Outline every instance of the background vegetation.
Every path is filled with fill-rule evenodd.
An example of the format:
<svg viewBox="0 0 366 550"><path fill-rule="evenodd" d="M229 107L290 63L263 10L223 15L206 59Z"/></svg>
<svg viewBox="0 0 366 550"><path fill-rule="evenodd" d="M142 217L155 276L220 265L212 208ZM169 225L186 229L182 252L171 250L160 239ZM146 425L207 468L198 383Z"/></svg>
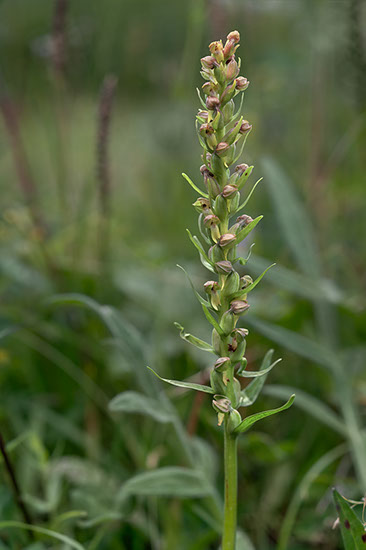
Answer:
<svg viewBox="0 0 366 550"><path fill-rule="evenodd" d="M253 368L271 346L284 361L271 375L258 407L277 405L289 386L296 388L298 406L253 428L240 442L239 517L243 550L341 549L330 489L333 485L349 497L360 498L366 489L366 458L362 430L366 400L365 343L365 145L366 70L365 3L360 0L190 0L185 2L116 0L90 1L4 0L0 1L0 183L1 189L0 234L0 430L32 523L77 541L87 549L172 550L218 549L222 494L221 437L208 397L163 387L144 367L148 363L164 377L205 381L210 363L180 340L172 321L179 321L190 331L208 338L207 324L177 263L188 269L199 287L205 277L184 228L195 230L194 193L180 175L183 171L199 182L199 148L193 122L198 103L194 88L201 85L199 58L206 53L208 43L235 28L241 32L243 73L251 82L245 98L245 116L254 126L242 161L255 165L254 178L265 177L249 204L248 215L264 214L249 267L254 275L275 260L277 264L250 298L248 361ZM25 521L2 461L0 473L0 549L69 549L73 543L26 531L6 522ZM98 106L102 82L108 73L118 78L109 137L110 186L98 167ZM108 407L108 403L118 392L133 391L128 405ZM160 466L162 479L148 475Z"/></svg>

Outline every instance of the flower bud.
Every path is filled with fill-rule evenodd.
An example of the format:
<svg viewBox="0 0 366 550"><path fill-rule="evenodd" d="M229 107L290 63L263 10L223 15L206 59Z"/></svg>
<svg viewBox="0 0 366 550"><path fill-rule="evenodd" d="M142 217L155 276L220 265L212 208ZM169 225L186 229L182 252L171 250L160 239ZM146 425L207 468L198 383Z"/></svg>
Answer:
<svg viewBox="0 0 366 550"><path fill-rule="evenodd" d="M232 59L227 63L226 68L225 75L227 80L230 81L237 77L237 76L239 72L239 68L237 63L235 59Z"/></svg>
<svg viewBox="0 0 366 550"><path fill-rule="evenodd" d="M206 99L206 105L208 110L216 110L220 105L220 99L214 96L208 96Z"/></svg>
<svg viewBox="0 0 366 550"><path fill-rule="evenodd" d="M231 31L227 36L227 40L232 41L236 44L238 44L240 41L240 34L238 31L234 30L235 31Z"/></svg>
<svg viewBox="0 0 366 550"><path fill-rule="evenodd" d="M233 267L230 261L224 260L220 261L215 263L215 268L218 273L223 274L228 274L232 272L233 271Z"/></svg>
<svg viewBox="0 0 366 550"><path fill-rule="evenodd" d="M230 306L230 310L233 314L238 316L243 314L249 309L250 305L246 301L240 300L235 300L231 302Z"/></svg>
<svg viewBox="0 0 366 550"><path fill-rule="evenodd" d="M249 85L250 82L245 77L241 76L240 76L235 79L235 88L240 91L243 91L247 89Z"/></svg>
<svg viewBox="0 0 366 550"><path fill-rule="evenodd" d="M203 284L205 292L210 295L214 293L220 289L220 286L218 282L216 281L210 280Z"/></svg>
<svg viewBox="0 0 366 550"><path fill-rule="evenodd" d="M240 288L241 290L245 290L249 285L253 283L253 279L248 275L246 275L240 278Z"/></svg>
<svg viewBox="0 0 366 550"><path fill-rule="evenodd" d="M216 412L228 413L231 409L231 401L224 395L216 395L218 394L214 395L214 396L212 404Z"/></svg>
<svg viewBox="0 0 366 550"><path fill-rule="evenodd" d="M244 120L242 121L241 127L239 131L242 134L246 134L251 131L252 127L252 126L248 121Z"/></svg>
<svg viewBox="0 0 366 550"><path fill-rule="evenodd" d="M212 82L207 82L202 85L202 91L208 96L214 93L215 90Z"/></svg>
<svg viewBox="0 0 366 550"><path fill-rule="evenodd" d="M238 343L242 342L248 336L249 332L246 328L236 328L232 331L231 335L234 339L235 338Z"/></svg>
<svg viewBox="0 0 366 550"><path fill-rule="evenodd" d="M237 237L233 234L231 233L222 234L219 240L219 245L223 248L227 247L231 245L235 242L236 238Z"/></svg>
<svg viewBox="0 0 366 550"><path fill-rule="evenodd" d="M200 126L199 131L202 136L205 137L214 133L214 129L210 123L205 123Z"/></svg>
<svg viewBox="0 0 366 550"><path fill-rule="evenodd" d="M241 361L245 352L246 348L246 340L244 340L238 341L238 339L234 337L232 340L231 344L229 344L229 352L231 352L231 355L230 355L232 363L235 364L239 361Z"/></svg>
<svg viewBox="0 0 366 550"><path fill-rule="evenodd" d="M199 197L193 204L193 205L197 212L206 214L207 215L210 211L210 204L208 199L201 197Z"/></svg>
<svg viewBox="0 0 366 550"><path fill-rule="evenodd" d="M215 151L218 156L225 156L225 155L228 151L230 147L230 146L228 143L224 142L220 142L216 147Z"/></svg>
<svg viewBox="0 0 366 550"><path fill-rule="evenodd" d="M249 167L247 164L243 163L238 165L237 165L235 169L235 172L238 173L239 177L247 171Z"/></svg>
<svg viewBox="0 0 366 550"><path fill-rule="evenodd" d="M234 185L231 185L229 184L224 186L222 193L221 193L224 198L231 198L234 194L238 192L238 188Z"/></svg>
<svg viewBox="0 0 366 550"><path fill-rule="evenodd" d="M202 68L211 70L212 69L219 64L217 62L214 56L206 56L202 58L201 59Z"/></svg>
<svg viewBox="0 0 366 550"><path fill-rule="evenodd" d="M216 60L219 63L223 61L224 60L223 47L222 41L220 40L221 41L216 41L212 42L209 46L209 49L212 55Z"/></svg>
<svg viewBox="0 0 366 550"><path fill-rule="evenodd" d="M215 363L214 367L215 371L220 372L224 372L230 365L230 358L228 357L220 357Z"/></svg>
<svg viewBox="0 0 366 550"><path fill-rule="evenodd" d="M208 121L208 112L203 110L201 110L197 113L196 117L198 121L203 123Z"/></svg>
<svg viewBox="0 0 366 550"><path fill-rule="evenodd" d="M210 214L205 217L203 222L206 228L209 228L211 231L211 236L214 242L217 242L220 238L220 232L217 224L221 223L220 222L219 218L212 214Z"/></svg>
<svg viewBox="0 0 366 550"><path fill-rule="evenodd" d="M246 215L241 215L236 219L236 223L229 229L234 233L238 233L237 232L245 227L250 224L253 220L250 216Z"/></svg>

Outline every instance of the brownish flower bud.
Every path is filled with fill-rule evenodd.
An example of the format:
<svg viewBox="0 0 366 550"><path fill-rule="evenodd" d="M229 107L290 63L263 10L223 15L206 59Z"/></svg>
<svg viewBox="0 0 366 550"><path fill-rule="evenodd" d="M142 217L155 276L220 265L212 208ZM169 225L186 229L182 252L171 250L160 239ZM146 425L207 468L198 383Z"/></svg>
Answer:
<svg viewBox="0 0 366 550"><path fill-rule="evenodd" d="M215 262L215 267L218 273L224 274L228 274L232 272L233 271L233 267L230 261L224 260L223 260L216 263Z"/></svg>
<svg viewBox="0 0 366 550"><path fill-rule="evenodd" d="M244 77L240 76L236 78L235 82L235 86L237 90L242 91L246 90L248 87L250 82Z"/></svg>
<svg viewBox="0 0 366 550"><path fill-rule="evenodd" d="M213 408L214 408L216 412L223 413L227 413L232 409L230 400L226 397L221 395L215 395L212 402Z"/></svg>
<svg viewBox="0 0 366 550"><path fill-rule="evenodd" d="M245 134L249 132L252 128L252 126L248 121L244 120L242 121L241 127L239 131L241 134Z"/></svg>
<svg viewBox="0 0 366 550"><path fill-rule="evenodd" d="M220 286L218 282L216 281L210 280L203 284L205 292L210 295L216 292L220 289Z"/></svg>
<svg viewBox="0 0 366 550"><path fill-rule="evenodd" d="M200 121L208 121L208 112L206 111L201 110L197 113L196 118Z"/></svg>
<svg viewBox="0 0 366 550"><path fill-rule="evenodd" d="M230 357L221 357L216 360L214 367L217 372L224 372L230 365Z"/></svg>
<svg viewBox="0 0 366 550"><path fill-rule="evenodd" d="M235 172L239 172L240 176L241 175L250 167L246 164L244 163L236 166L235 171Z"/></svg>
<svg viewBox="0 0 366 550"><path fill-rule="evenodd" d="M200 196L193 204L194 208L200 213L206 213L210 211L210 204L208 199L201 197Z"/></svg>
<svg viewBox="0 0 366 550"><path fill-rule="evenodd" d="M230 41L230 40L237 44L240 42L240 34L239 32L235 30L236 31L231 31L227 36L227 40Z"/></svg>
<svg viewBox="0 0 366 550"><path fill-rule="evenodd" d="M238 188L234 185L225 185L221 194L225 198L229 198L233 196L238 190Z"/></svg>
<svg viewBox="0 0 366 550"><path fill-rule="evenodd" d="M250 306L249 306L248 302L241 300L235 300L231 302L230 307L230 311L235 315L240 315L244 313L248 310Z"/></svg>
<svg viewBox="0 0 366 550"><path fill-rule="evenodd" d="M216 110L220 105L220 101L217 97L213 96L208 96L206 100L206 105L209 110Z"/></svg>
<svg viewBox="0 0 366 550"><path fill-rule="evenodd" d="M236 328L232 331L231 336L239 343L241 342L248 336L249 332L246 328Z"/></svg>
<svg viewBox="0 0 366 550"><path fill-rule="evenodd" d="M237 77L237 76L239 72L239 68L237 63L235 59L231 59L227 65L226 66L226 71L225 73L226 79L230 81Z"/></svg>
<svg viewBox="0 0 366 550"><path fill-rule="evenodd" d="M236 239L236 237L234 234L230 233L226 233L222 235L219 240L219 245L223 248L230 245L234 243Z"/></svg>
<svg viewBox="0 0 366 550"><path fill-rule="evenodd" d="M203 67L203 68L211 70L212 69L219 64L217 62L214 56L206 56L202 58L201 59L201 63Z"/></svg>
<svg viewBox="0 0 366 550"><path fill-rule="evenodd" d="M202 89L206 96L210 95L214 92L214 88L211 82L206 82L206 83L202 85Z"/></svg>
<svg viewBox="0 0 366 550"><path fill-rule="evenodd" d="M239 216L236 221L241 227L245 227L250 224L253 220L249 215L244 215L246 214Z"/></svg>
<svg viewBox="0 0 366 550"><path fill-rule="evenodd" d="M207 123L205 123L201 125L199 129L200 134L205 137L205 136L210 135L214 133L214 129L211 124Z"/></svg>
<svg viewBox="0 0 366 550"><path fill-rule="evenodd" d="M215 150L216 154L219 156L224 156L227 151L229 150L230 146L228 143L224 142L220 142L217 146Z"/></svg>
<svg viewBox="0 0 366 550"><path fill-rule="evenodd" d="M210 228L214 225L216 225L220 223L220 221L218 217L213 214L210 214L205 217L203 222L205 226L205 227Z"/></svg>
<svg viewBox="0 0 366 550"><path fill-rule="evenodd" d="M216 41L212 42L209 46L209 49L211 53L219 64L221 62L224 60L223 47L222 41L220 40L221 41Z"/></svg>

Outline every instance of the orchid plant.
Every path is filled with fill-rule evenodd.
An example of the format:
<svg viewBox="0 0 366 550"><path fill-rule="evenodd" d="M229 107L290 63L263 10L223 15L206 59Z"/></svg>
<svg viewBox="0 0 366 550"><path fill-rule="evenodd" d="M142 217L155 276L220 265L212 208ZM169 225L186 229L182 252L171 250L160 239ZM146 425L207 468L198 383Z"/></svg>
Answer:
<svg viewBox="0 0 366 550"><path fill-rule="evenodd" d="M241 194L254 168L244 163L237 164L253 126L241 115L244 93L250 82L243 76L239 76L241 61L234 56L239 46L240 36L238 31L229 32L224 46L221 40L209 44L210 54L201 59L202 68L201 74L205 82L198 94L201 106L196 117L196 125L199 142L203 150L201 172L204 185L204 191L185 174L182 175L199 195L193 205L198 213L199 238L187 230L189 238L198 252L202 264L212 274L210 280L204 283L205 298L191 284L195 294L212 329L212 342L208 343L187 332L180 324L176 323L182 338L196 347L217 357L212 366L209 386L162 378L170 384L208 393L213 395L212 404L224 435L224 458L225 480L224 519L222 541L222 550L235 550L237 521L237 438L259 420L289 408L295 399L293 394L282 407L261 412L242 418L240 409L251 406L256 400L263 386L267 374L281 360L272 361L273 349L266 354L258 371L249 370L245 353L248 330L238 325L239 321L249 310L248 295L254 289L271 266L254 281L249 275L240 273L241 267L247 264L251 252L244 258L240 256L240 245L261 221L262 215L253 219L248 214L242 213L260 180L257 181L244 199ZM241 379L250 380L243 390ZM242 96L238 106L235 101L238 96Z"/></svg>

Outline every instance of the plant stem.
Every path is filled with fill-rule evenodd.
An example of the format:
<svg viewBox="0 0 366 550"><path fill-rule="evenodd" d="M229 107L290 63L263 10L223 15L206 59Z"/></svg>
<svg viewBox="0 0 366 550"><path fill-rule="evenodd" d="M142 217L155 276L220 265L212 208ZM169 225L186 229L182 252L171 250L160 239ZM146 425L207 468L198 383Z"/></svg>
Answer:
<svg viewBox="0 0 366 550"><path fill-rule="evenodd" d="M230 433L229 430L228 418L225 419L224 434L224 458L225 480L224 522L222 548L222 550L235 550L237 514L237 437Z"/></svg>

